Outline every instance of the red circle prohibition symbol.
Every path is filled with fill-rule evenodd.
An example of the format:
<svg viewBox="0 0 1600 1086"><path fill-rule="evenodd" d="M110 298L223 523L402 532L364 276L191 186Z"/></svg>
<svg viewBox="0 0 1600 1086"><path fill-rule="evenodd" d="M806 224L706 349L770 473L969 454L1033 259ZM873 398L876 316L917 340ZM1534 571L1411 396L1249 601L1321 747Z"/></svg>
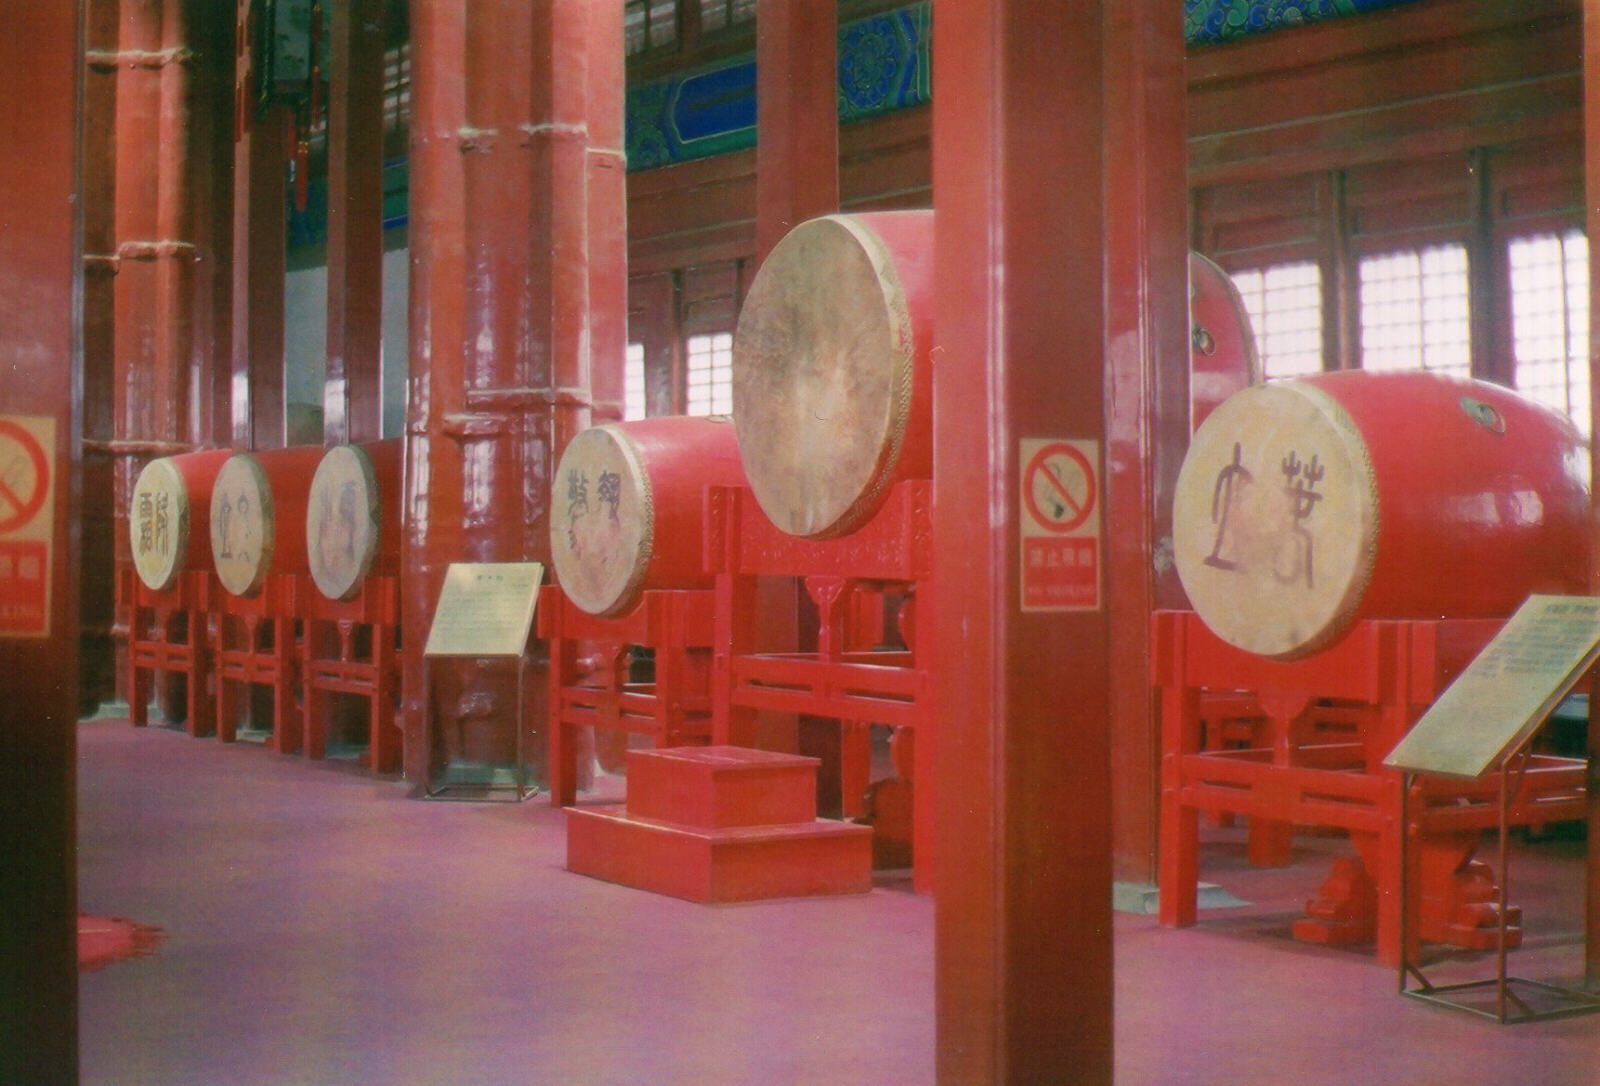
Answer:
<svg viewBox="0 0 1600 1086"><path fill-rule="evenodd" d="M1054 443L1039 449L1030 460L1024 472L1024 499L1028 510L1040 526L1052 532L1063 533L1073 531L1084 524L1093 510L1097 496L1094 470L1087 457L1077 447L1064 443ZM1083 474L1085 494L1081 502L1073 496L1061 476L1050 468L1049 460L1056 457L1065 457ZM1040 507L1035 485L1042 480L1052 494L1060 499L1063 514L1052 515Z"/></svg>
<svg viewBox="0 0 1600 1086"><path fill-rule="evenodd" d="M0 419L0 439L9 438L21 447L22 454L28 457L33 467L35 480L32 494L26 496L20 495L4 479L4 465L0 465L0 532L9 532L26 524L43 506L48 489L49 464L44 451L35 437L21 426L8 420Z"/></svg>

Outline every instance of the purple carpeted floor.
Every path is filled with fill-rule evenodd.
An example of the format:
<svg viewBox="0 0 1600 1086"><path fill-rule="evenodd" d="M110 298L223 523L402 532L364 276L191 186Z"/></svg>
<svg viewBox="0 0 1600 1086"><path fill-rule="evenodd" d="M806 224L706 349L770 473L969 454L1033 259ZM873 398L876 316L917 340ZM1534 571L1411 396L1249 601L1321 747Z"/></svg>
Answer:
<svg viewBox="0 0 1600 1086"><path fill-rule="evenodd" d="M82 1070L84 1084L493 1084L929 1084L933 1078L932 904L894 875L867 896L700 908L565 873L562 816L540 799L518 806L415 802L403 784L373 779L344 764L318 763L114 721L80 727L80 908L161 927L167 936L154 955L82 977ZM1506 1028L1397 997L1394 976L1362 951L1303 947L1287 939L1288 926L1343 841L1301 838L1294 868L1255 872L1244 866L1238 831L1217 831L1202 860L1202 875L1254 904L1205 914L1195 930L1168 932L1146 917L1117 917L1117 1082L1131 1084L1257 1084L1453 1083L1558 1086L1600 1083L1600 1016ZM1512 960L1522 976L1569 979L1579 965L1580 844L1519 849L1514 885L1528 917L1529 949ZM1454 967L1486 976L1493 960L1479 956Z"/></svg>

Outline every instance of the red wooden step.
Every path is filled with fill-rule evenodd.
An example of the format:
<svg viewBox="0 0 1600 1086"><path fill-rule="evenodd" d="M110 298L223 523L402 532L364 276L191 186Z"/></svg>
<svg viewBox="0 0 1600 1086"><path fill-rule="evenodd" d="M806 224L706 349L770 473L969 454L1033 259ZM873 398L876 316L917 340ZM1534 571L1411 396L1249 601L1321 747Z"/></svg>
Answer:
<svg viewBox="0 0 1600 1086"><path fill-rule="evenodd" d="M708 829L810 822L816 817L815 780L819 759L732 746L709 746L627 750L627 812L638 818Z"/></svg>
<svg viewBox="0 0 1600 1086"><path fill-rule="evenodd" d="M703 903L866 892L871 889L871 827L818 819L776 825L703 828L638 817L620 806L567 809L567 867L570 871L636 888Z"/></svg>

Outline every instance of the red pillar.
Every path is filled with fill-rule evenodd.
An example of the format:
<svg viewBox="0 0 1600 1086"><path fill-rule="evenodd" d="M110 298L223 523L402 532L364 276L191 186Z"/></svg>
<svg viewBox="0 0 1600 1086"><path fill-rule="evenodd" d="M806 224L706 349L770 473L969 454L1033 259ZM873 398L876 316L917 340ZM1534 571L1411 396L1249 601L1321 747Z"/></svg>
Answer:
<svg viewBox="0 0 1600 1086"><path fill-rule="evenodd" d="M794 3L790 0L759 0L757 10L757 70L758 132L756 186L756 255L758 264L789 229L806 219L838 210L837 5L829 3Z"/></svg>
<svg viewBox="0 0 1600 1086"><path fill-rule="evenodd" d="M1107 508L1109 549L1107 566L1111 656L1119 663L1110 676L1113 792L1113 869L1115 878L1141 883L1155 882L1159 788L1159 716L1149 676L1151 608L1178 606L1183 598L1172 563L1156 564L1151 556L1170 552L1173 491L1189 435L1189 310L1187 298L1187 211L1184 52L1181 15L1168 0L1127 0L1106 6L1105 98L1117 105L1105 115Z"/></svg>
<svg viewBox="0 0 1600 1086"><path fill-rule="evenodd" d="M284 326L284 298L286 267L287 146L290 120L287 109L273 106L257 117L251 50L250 0L241 0L236 9L237 59L235 86L232 325L232 438L235 448L281 448L287 440Z"/></svg>
<svg viewBox="0 0 1600 1086"><path fill-rule="evenodd" d="M1600 0L1583 0L1583 74L1585 134L1585 170L1588 212L1586 225L1588 236L1596 242L1590 246L1590 371L1591 417L1600 420ZM1587 780L1588 838L1586 869L1585 957L1586 979L1591 985L1600 984L1600 712L1595 711L1600 694L1600 687L1591 692L1591 716L1588 728L1588 775ZM1600 547L1600 503L1595 504L1591 517L1593 546ZM1591 440L1591 478L1600 478L1600 448ZM1600 563L1591 561L1591 592L1600 592Z"/></svg>
<svg viewBox="0 0 1600 1086"><path fill-rule="evenodd" d="M450 561L549 561L548 533L552 467L569 438L596 416L620 418L626 310L624 166L622 152L622 44L620 7L577 0L419 3L412 2L413 55L411 399L408 425L406 567L409 584L405 670L406 774L419 782L427 777L432 739L429 708L422 703L422 647L438 585ZM478 674L456 704L434 708L504 717L514 694ZM529 701L544 688L535 675Z"/></svg>
<svg viewBox="0 0 1600 1086"><path fill-rule="evenodd" d="M78 97L84 64L80 5L8 0L0 5L0 96L12 106L0 112L0 207L6 208L7 226L0 233L0 356L5 358L6 378L0 382L0 415L7 423L11 451L4 519L0 541L11 547L45 544L49 556L43 570L49 590L45 629L36 636L20 636L15 628L0 634L0 671L6 687L0 707L0 925L0 1081L52 1086L77 1082L77 1010L74 791L75 720L78 703L76 519L81 411L76 390L82 359L80 313L81 259ZM14 424L27 425L41 445L50 486L34 472L14 470L20 449ZM24 519L13 502L29 503L37 495L45 504ZM10 580L4 590L11 595L19 581Z"/></svg>
<svg viewBox="0 0 1600 1086"><path fill-rule="evenodd" d="M936 868L936 999L940 1083L1111 1082L1111 963L1108 624L1105 608L1050 613L1021 611L1022 442L1027 439L1073 439L1104 444L1102 26L1107 4L1016 0L935 0L933 157L940 362L935 368L935 583L940 586L933 642L940 730L936 754L940 861Z"/></svg>
<svg viewBox="0 0 1600 1086"><path fill-rule="evenodd" d="M331 5L331 72L328 120L328 284L327 367L324 396L324 431L327 444L374 441L382 436L382 389L381 352L383 217L382 199L384 43L383 0L351 0Z"/></svg>

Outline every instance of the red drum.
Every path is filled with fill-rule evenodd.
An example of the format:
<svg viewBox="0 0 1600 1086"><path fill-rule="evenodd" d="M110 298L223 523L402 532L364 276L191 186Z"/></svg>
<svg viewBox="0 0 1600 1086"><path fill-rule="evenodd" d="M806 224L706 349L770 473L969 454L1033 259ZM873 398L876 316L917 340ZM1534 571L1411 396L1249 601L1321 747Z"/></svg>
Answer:
<svg viewBox="0 0 1600 1086"><path fill-rule="evenodd" d="M707 587L712 579L702 568L703 492L709 486L744 486L735 428L726 417L668 416L594 427L579 434L563 453L555 477L550 526L555 577L569 599L587 613L611 617L627 612L645 589Z"/></svg>
<svg viewBox="0 0 1600 1086"><path fill-rule="evenodd" d="M1462 618L1507 616L1531 593L1587 592L1588 452L1569 420L1502 387L1423 372L1373 373L1351 371L1273 382L1245 390L1221 404L1195 435L1176 483L1174 537L1178 572L1195 611L1217 636L1245 651L1286 660L1330 645L1360 618Z"/></svg>
<svg viewBox="0 0 1600 1086"><path fill-rule="evenodd" d="M1188 263L1191 344L1190 359L1191 432L1198 429L1212 411L1233 394L1260 381L1260 366L1250 320L1233 280L1221 267L1199 253L1189 252Z"/></svg>
<svg viewBox="0 0 1600 1086"><path fill-rule="evenodd" d="M776 526L792 535L826 539L854 532L874 515L894 483L932 477L933 212L924 210L824 216L798 225L779 242L757 272L741 310L733 345L733 409L744 467L758 504ZM1256 379L1257 365L1248 319L1225 272L1196 255L1190 260L1195 415L1199 416Z"/></svg>
<svg viewBox="0 0 1600 1086"><path fill-rule="evenodd" d="M254 596L262 589L269 574L303 574L308 572L305 532L307 502L311 481L324 451L319 445L237 454L230 458L217 475L210 510L210 537L215 569L224 588L235 596Z"/></svg>
<svg viewBox="0 0 1600 1086"><path fill-rule="evenodd" d="M392 576L398 574L401 542L402 442L396 438L360 445L339 445L325 452L312 478L306 509L307 560L313 582L323 595L336 601L354 599L368 575Z"/></svg>
<svg viewBox="0 0 1600 1086"><path fill-rule="evenodd" d="M129 524L134 566L141 582L154 591L165 591L173 587L182 571L211 569L213 559L208 531L194 527L195 518L205 519L217 474L232 454L227 450L212 450L155 459L145 466L135 482L129 508Z"/></svg>

